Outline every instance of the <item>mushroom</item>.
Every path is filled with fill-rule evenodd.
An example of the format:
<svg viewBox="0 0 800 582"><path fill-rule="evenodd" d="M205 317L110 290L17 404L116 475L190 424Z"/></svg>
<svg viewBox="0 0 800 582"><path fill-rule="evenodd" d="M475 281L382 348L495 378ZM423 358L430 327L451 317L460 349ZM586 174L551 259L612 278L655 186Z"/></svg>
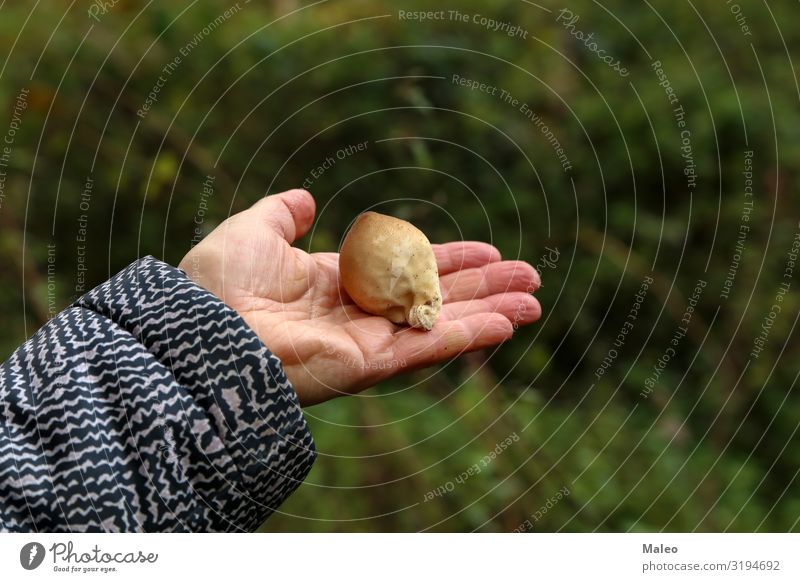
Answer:
<svg viewBox="0 0 800 582"><path fill-rule="evenodd" d="M393 217L373 212L366 212L359 215L345 238L340 253L339 264L342 283L348 294L359 307L366 312L384 317L397 324L405 324L430 331L440 314L442 303L437 264L430 242L424 234L409 222Z"/></svg>

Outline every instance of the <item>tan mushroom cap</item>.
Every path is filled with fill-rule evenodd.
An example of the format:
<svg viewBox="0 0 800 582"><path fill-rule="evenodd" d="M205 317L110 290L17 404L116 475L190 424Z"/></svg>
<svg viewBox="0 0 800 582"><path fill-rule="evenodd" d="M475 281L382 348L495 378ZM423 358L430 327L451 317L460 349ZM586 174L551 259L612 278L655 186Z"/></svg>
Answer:
<svg viewBox="0 0 800 582"><path fill-rule="evenodd" d="M342 283L348 294L361 309L372 314L382 316L397 324L407 324L413 327L431 330L440 313L442 304L437 264L431 245L424 233L408 222L397 218L373 212L366 212L359 216L346 236L340 252L339 263Z"/></svg>

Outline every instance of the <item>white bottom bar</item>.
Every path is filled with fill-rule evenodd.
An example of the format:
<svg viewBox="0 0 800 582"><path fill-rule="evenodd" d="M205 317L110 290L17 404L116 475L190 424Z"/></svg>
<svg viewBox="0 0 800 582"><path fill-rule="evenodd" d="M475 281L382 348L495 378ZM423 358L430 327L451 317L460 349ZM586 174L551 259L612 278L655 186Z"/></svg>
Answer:
<svg viewBox="0 0 800 582"><path fill-rule="evenodd" d="M591 580L799 580L798 557L800 534L345 534L8 534L0 536L0 571L4 580L94 579L139 581L146 579L239 581L243 580L398 581L459 580L576 580L580 578ZM27 570L22 563L28 566L40 562L34 570Z"/></svg>

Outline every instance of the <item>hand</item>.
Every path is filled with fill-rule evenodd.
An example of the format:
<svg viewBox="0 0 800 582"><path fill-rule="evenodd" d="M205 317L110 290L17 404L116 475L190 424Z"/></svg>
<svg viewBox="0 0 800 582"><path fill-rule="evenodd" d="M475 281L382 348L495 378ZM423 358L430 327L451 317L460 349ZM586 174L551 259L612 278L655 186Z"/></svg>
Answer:
<svg viewBox="0 0 800 582"><path fill-rule="evenodd" d="M186 255L180 266L190 277L237 311L273 353L279 357L303 407L346 394L356 393L396 374L442 362L461 353L486 348L511 338L515 324L523 326L540 318L541 306L530 293L540 286L539 276L529 264L517 261L502 261L498 249L481 242L457 242L434 246L444 304L440 318L431 332L396 325L383 318L364 313L351 301L339 282L338 253L307 253L290 245L314 223L315 201L305 190L293 190L264 198L249 209L226 220Z"/></svg>

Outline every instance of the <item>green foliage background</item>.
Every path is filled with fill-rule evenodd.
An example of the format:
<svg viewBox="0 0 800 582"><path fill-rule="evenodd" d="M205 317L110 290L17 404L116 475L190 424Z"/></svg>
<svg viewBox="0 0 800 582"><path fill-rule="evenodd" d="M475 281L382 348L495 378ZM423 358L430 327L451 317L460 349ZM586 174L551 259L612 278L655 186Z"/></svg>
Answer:
<svg viewBox="0 0 800 582"><path fill-rule="evenodd" d="M367 150L338 161L309 186L318 203L318 223L300 245L313 250L335 250L351 218L368 206L412 220L436 243L460 238L492 241L504 254L541 265L548 248L558 250L558 260L542 269L544 318L500 348L396 379L359 397L333 401L306 411L321 454L309 478L264 526L263 530L360 531L512 531L528 520L534 531L799 530L797 342L798 284L796 272L759 358L749 354L775 299L800 218L797 161L800 155L797 3L738 2L752 35L744 35L726 2L549 3L460 1L457 10L517 24L530 33L524 39L449 19L421 23L400 19L397 10L450 10L456 7L419 2L349 1L246 3L196 45L169 76L149 114L136 116L166 65L232 3L217 0L184 4L119 1L95 22L87 14L90 4L10 2L0 12L0 130L4 130L20 88L30 89L0 210L1 353L4 357L46 321L52 300L60 310L75 296L80 195L88 176L95 180L88 216L87 282L92 286L147 253L176 265L191 244L204 176L215 175L215 192L201 226L206 231L264 195L299 186L337 149L367 141ZM695 190L688 190L675 116L651 64L659 59L686 113L698 178ZM516 108L498 97L452 83L453 74L503 89L541 116L565 150L573 169L565 172L542 132ZM745 246L729 299L719 297L734 254L743 210L744 151L753 150L754 207ZM697 279L708 281L688 330L649 398L639 394L680 323ZM581 18L576 24L631 71L622 79L555 20L564 5ZM595 377L648 273L654 278L632 332L605 376ZM515 432L521 438L480 473L459 484L454 479ZM531 516L564 486L571 492L536 519ZM48 294L48 244L53 244L55 295ZM454 490L425 502L425 493L450 482Z"/></svg>

